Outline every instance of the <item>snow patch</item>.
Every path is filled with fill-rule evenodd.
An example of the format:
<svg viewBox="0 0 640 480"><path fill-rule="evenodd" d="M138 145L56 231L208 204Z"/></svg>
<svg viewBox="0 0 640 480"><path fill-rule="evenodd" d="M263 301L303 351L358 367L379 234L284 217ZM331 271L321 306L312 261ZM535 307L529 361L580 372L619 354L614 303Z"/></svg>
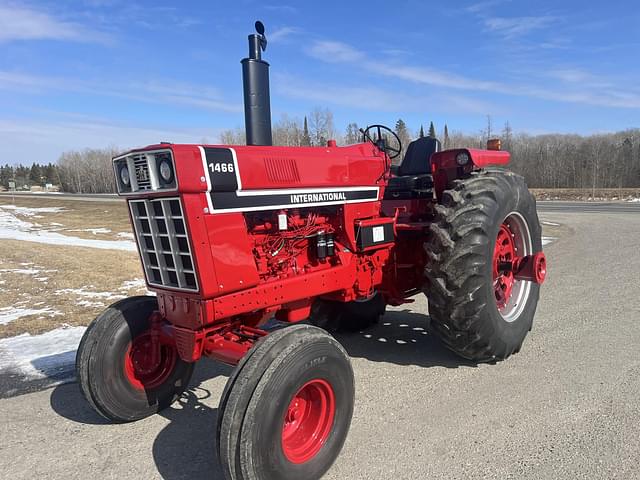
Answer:
<svg viewBox="0 0 640 480"><path fill-rule="evenodd" d="M552 222L546 221L541 221L541 224L549 226L560 226L560 224Z"/></svg>
<svg viewBox="0 0 640 480"><path fill-rule="evenodd" d="M77 301L75 304L79 306L90 308L92 308L105 307L106 305L102 302L97 302L99 301L94 302L87 300L80 300L82 301Z"/></svg>
<svg viewBox="0 0 640 480"><path fill-rule="evenodd" d="M542 239L542 246L547 245L553 242L553 241L557 239L554 237L547 237L543 236Z"/></svg>
<svg viewBox="0 0 640 480"><path fill-rule="evenodd" d="M105 299L107 300L123 298L123 294L115 294L111 292L97 292L86 290L84 286L83 288L75 288L61 289L54 292L54 295L62 295L71 294L82 297L88 298L101 299Z"/></svg>
<svg viewBox="0 0 640 480"><path fill-rule="evenodd" d="M36 275L42 272L38 269L30 268L32 269L0 269L0 273L12 273L28 275Z"/></svg>
<svg viewBox="0 0 640 480"><path fill-rule="evenodd" d="M0 369L9 370L29 378L67 378L73 375L73 368L75 360L75 353L86 327L71 327L65 326L40 335L23 334L18 336L0 339Z"/></svg>
<svg viewBox="0 0 640 480"><path fill-rule="evenodd" d="M36 315L41 315L45 314L51 317L63 314L50 308L38 309L19 308L11 307L6 307L4 308L0 308L0 325L5 325L20 318L27 316Z"/></svg>
<svg viewBox="0 0 640 480"><path fill-rule="evenodd" d="M139 289L146 288L146 284L145 280L140 278L136 278L136 279L128 281L125 281L119 289L119 290L124 291L128 291L132 289Z"/></svg>
<svg viewBox="0 0 640 480"><path fill-rule="evenodd" d="M631 203L640 203L640 198L632 198L634 199L629 199L628 202Z"/></svg>
<svg viewBox="0 0 640 480"><path fill-rule="evenodd" d="M117 237L122 238L133 240L134 240L134 234L130 232L119 232L118 234L117 232Z"/></svg>
<svg viewBox="0 0 640 480"><path fill-rule="evenodd" d="M61 212L67 210L63 207L44 207L36 208L24 207L20 207L13 205L0 205L0 208L7 210L11 210L20 215L33 217L40 218L44 218L38 213L56 213Z"/></svg>
<svg viewBox="0 0 640 480"><path fill-rule="evenodd" d="M70 232L87 232L91 233L95 235L100 234L106 234L111 233L111 229L104 228L100 227L102 228L97 228L79 229L67 230Z"/></svg>
<svg viewBox="0 0 640 480"><path fill-rule="evenodd" d="M0 206L0 239L4 239L24 241L53 245L74 246L113 250L137 251L136 245L133 241L123 240L106 240L84 239L72 236L67 236L56 232L38 229L39 225L24 221L19 219L14 215L7 211L7 207L14 207L15 212L24 207L6 206ZM48 207L47 210L58 209L62 207ZM26 209L27 211L34 210L44 210L42 209Z"/></svg>

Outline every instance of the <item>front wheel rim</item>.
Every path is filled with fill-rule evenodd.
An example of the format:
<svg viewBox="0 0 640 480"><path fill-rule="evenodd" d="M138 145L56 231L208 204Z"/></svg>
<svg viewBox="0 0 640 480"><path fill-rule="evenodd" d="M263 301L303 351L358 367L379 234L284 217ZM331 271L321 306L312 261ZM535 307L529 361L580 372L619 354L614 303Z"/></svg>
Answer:
<svg viewBox="0 0 640 480"><path fill-rule="evenodd" d="M511 263L518 257L533 255L533 245L529 225L523 216L518 212L511 212L505 218L499 228L496 238L493 256L493 291L497 309L504 320L509 323L513 322L519 318L527 303L531 290L531 281L519 280L515 278L513 271L505 271L499 266L503 263Z"/></svg>
<svg viewBox="0 0 640 480"><path fill-rule="evenodd" d="M331 432L335 415L336 404L335 395L332 387L326 380L316 379L308 382L300 388L292 398L286 411L282 429L282 449L285 456L289 461L295 464L305 463L315 457L327 440Z"/></svg>
<svg viewBox="0 0 640 480"><path fill-rule="evenodd" d="M170 345L166 344L155 345L150 333L145 332L132 340L126 350L124 366L125 376L131 385L138 390L147 390L159 387L166 382L172 373L176 364L178 355L176 349ZM154 353L153 349L158 349L157 353Z"/></svg>

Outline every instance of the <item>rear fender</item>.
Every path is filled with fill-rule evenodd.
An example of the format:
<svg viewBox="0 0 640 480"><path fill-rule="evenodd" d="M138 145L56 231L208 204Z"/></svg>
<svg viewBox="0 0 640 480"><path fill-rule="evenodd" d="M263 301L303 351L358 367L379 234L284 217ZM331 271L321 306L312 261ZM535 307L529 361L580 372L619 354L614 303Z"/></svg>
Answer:
<svg viewBox="0 0 640 480"><path fill-rule="evenodd" d="M434 153L431 157L431 168L433 176L435 192L438 200L441 198L442 193L453 180L464 177L473 171L492 166L503 166L508 164L510 160L510 153L505 151L493 150L471 149L462 148L464 149L452 149ZM460 153L467 153L469 160L465 165L458 165L457 158Z"/></svg>

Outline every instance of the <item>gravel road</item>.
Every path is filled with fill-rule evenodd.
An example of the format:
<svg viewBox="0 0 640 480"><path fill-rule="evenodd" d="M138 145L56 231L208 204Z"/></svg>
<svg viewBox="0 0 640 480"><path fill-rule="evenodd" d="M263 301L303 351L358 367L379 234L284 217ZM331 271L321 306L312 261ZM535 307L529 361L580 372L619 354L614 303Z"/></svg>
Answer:
<svg viewBox="0 0 640 480"><path fill-rule="evenodd" d="M357 381L357 400L351 431L343 452L326 479L474 479L479 478L580 479L640 478L640 215L637 209L597 212L540 207L545 219L565 225L568 232L546 248L550 271L543 289L535 325L520 353L500 364L475 366L459 360L427 333L426 301L418 296L415 303L388 313L381 324L368 332L339 338L352 356ZM221 479L214 450L217 403L230 369L204 360L187 397L169 411L134 424L107 425L83 402L76 383L0 400L0 477L16 479Z"/></svg>

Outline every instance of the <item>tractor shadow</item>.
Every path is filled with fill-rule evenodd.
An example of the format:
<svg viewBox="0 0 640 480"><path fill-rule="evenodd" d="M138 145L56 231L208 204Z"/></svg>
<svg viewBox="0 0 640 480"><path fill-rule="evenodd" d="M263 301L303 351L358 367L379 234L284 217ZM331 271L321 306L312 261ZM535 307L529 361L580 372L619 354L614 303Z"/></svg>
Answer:
<svg viewBox="0 0 640 480"><path fill-rule="evenodd" d="M437 366L450 368L467 367L476 367L476 363L462 359L446 348L429 330L430 319L428 315L413 312L407 309L400 311L387 311L382 319L375 325L363 331L355 333L342 333L336 334L336 338L343 346L351 357L362 358L375 362L383 362L401 365L413 365L427 368Z"/></svg>
<svg viewBox="0 0 640 480"><path fill-rule="evenodd" d="M189 388L173 406L160 413L168 422L157 435L152 446L153 460L160 475L164 480L215 480L224 478L216 453L217 397L211 401L212 392L205 387L205 381L219 376L228 377L232 371L231 367L203 358L197 365ZM458 357L448 350L429 332L429 316L406 310L400 311L388 311L378 324L362 332L335 335L351 357L402 365L414 365L422 367L432 367L437 366L451 368L476 365ZM77 383L67 383L55 387L50 398L51 408L59 415L76 423L92 425L107 425L111 423L94 412L82 395ZM129 429L123 428L123 442L131 442Z"/></svg>
<svg viewBox="0 0 640 480"><path fill-rule="evenodd" d="M168 424L159 432L153 442L152 451L153 459L159 474L164 480L222 480L224 477L217 457L216 436L218 392L214 402L210 401L212 393L202 385L204 381L220 376L228 377L233 368L207 359L202 359L196 367L188 390L169 408L158 414L168 420ZM50 398L51 407L58 415L77 423L93 425L108 425L112 423L104 419L94 411L83 397L77 383L69 383L55 387ZM123 428L123 437L132 433ZM122 441L129 442L130 438L126 437ZM209 406L213 402L217 407Z"/></svg>

